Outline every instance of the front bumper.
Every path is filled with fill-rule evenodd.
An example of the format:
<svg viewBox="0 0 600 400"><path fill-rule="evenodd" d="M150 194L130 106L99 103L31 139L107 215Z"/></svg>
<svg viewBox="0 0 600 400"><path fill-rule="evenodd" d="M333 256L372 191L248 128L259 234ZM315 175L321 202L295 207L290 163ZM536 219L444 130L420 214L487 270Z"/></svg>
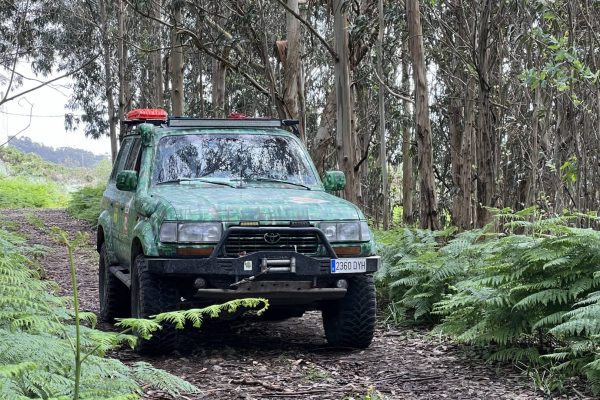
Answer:
<svg viewBox="0 0 600 400"><path fill-rule="evenodd" d="M277 305L290 305L309 304L321 301L340 299L346 295L346 287L336 287L336 282L359 275L375 273L380 265L380 256L359 257L366 259L366 271L351 273L333 273L331 260L339 258L321 231L313 227L294 228L282 227L254 228L242 227L230 227L208 258L190 258L150 257L146 258L148 272L159 275L181 277L190 283L196 278L203 278L206 283L200 287L196 286L195 297L204 301L227 300L248 297L265 297ZM318 238L319 245L324 249L324 255L315 256L303 254L295 250L260 250L234 257L227 256L228 252L224 250L229 236L235 234L261 235L266 232L283 234L311 234Z"/></svg>
<svg viewBox="0 0 600 400"><path fill-rule="evenodd" d="M355 274L331 274L331 258L315 258L292 252L257 252L236 258L223 258L219 257L197 258L146 258L149 272L161 275L188 276L225 276L241 278L254 276L262 273L272 276L278 274L292 275L301 278L317 276L337 276L341 277ZM368 256L366 260L366 273L373 273L378 270L380 263L380 256Z"/></svg>
<svg viewBox="0 0 600 400"><path fill-rule="evenodd" d="M198 288L192 296L196 299L206 302L225 301L242 298L259 297L268 299L273 306L297 306L315 304L321 301L328 301L340 299L346 295L347 289L335 287L336 281L367 273L373 273L377 271L380 261L380 256L366 257L366 272L356 273L331 273L330 258L313 258L297 253L273 252L258 252L237 258L176 259L154 258L146 258L148 269L151 273L169 276L190 277L189 281L195 277L202 277L211 285L218 281L227 283L223 285Z"/></svg>

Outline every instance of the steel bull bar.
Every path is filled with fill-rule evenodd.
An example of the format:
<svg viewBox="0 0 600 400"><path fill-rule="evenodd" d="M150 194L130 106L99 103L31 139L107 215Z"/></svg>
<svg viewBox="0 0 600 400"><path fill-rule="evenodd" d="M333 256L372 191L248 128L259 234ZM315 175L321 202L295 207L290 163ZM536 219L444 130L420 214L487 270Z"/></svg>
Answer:
<svg viewBox="0 0 600 400"><path fill-rule="evenodd" d="M270 299L287 300L294 303L302 299L310 301L341 298L346 294L346 288L330 287L317 287L317 277L334 277L342 279L356 274L332 274L330 266L331 259L338 258L334 250L322 231L313 227L231 227L226 230L210 256L206 258L147 258L148 270L154 274L177 276L216 277L231 277L234 282L229 289L199 288L197 296L207 299L223 300L253 296L262 296ZM315 235L326 253L326 256L313 257L289 250L270 250L258 251L237 257L227 257L224 250L230 235L261 234L267 233L307 235ZM366 273L372 273L378 270L380 260L378 256L366 257ZM277 276L276 280L268 280Z"/></svg>

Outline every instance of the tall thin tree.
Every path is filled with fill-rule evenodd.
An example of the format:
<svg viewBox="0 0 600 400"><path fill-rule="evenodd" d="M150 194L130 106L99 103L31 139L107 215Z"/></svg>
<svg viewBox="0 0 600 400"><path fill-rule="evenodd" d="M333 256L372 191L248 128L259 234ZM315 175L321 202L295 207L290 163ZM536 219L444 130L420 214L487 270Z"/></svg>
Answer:
<svg viewBox="0 0 600 400"><path fill-rule="evenodd" d="M420 204L420 227L431 229L439 229L440 224L437 214L437 200L433 169L433 157L432 136L429 109L429 99L424 54L423 37L419 4L418 0L406 0L406 13L409 36L409 47L413 69L413 78L415 85L416 136L418 145L418 157Z"/></svg>

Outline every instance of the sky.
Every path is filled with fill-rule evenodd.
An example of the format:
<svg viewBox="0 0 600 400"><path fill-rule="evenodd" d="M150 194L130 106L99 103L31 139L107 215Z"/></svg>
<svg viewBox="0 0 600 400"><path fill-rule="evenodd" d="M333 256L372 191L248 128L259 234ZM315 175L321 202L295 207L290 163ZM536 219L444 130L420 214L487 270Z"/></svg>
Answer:
<svg viewBox="0 0 600 400"><path fill-rule="evenodd" d="M70 86L71 82L69 78L64 78L55 82L50 86L46 86L0 106L0 145L6 141L7 136L12 136L23 130L17 137L29 137L32 141L56 148L61 147L72 147L87 150L97 154L105 154L110 153L110 141L108 137L97 139L86 138L82 129L67 132L64 127L64 113L71 112L64 107L71 93ZM53 78L53 76L36 78L27 64L21 64L17 67L17 71L27 77L46 81ZM22 86L13 91L17 93L39 84L39 82L24 80ZM7 83L0 83L0 93L4 93ZM6 76L6 71L0 71L2 75ZM31 111L31 122L29 115Z"/></svg>

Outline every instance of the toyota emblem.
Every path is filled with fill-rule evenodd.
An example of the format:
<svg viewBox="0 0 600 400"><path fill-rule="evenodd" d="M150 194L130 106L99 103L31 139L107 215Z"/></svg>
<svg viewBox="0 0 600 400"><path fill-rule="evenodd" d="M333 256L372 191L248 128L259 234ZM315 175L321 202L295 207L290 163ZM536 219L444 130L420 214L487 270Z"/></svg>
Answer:
<svg viewBox="0 0 600 400"><path fill-rule="evenodd" d="M271 244L275 244L279 242L281 238L280 234L276 233L266 233L264 236L264 241L267 243Z"/></svg>

